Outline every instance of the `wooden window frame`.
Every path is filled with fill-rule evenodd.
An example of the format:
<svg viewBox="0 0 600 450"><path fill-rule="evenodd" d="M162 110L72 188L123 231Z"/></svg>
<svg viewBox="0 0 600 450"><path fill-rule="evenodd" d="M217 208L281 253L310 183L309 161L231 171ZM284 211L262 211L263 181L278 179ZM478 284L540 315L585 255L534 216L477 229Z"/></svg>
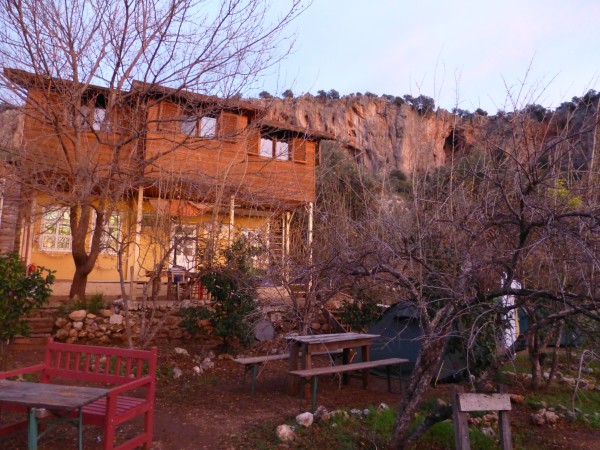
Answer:
<svg viewBox="0 0 600 450"><path fill-rule="evenodd" d="M179 117L179 133L188 137L204 139L217 139L219 127L219 116L210 114L197 114L190 110L183 109ZM207 128L213 130L209 133L205 134L204 130L208 127L205 124L207 120L213 125ZM190 130L185 132L183 127L187 125L191 126Z"/></svg>
<svg viewBox="0 0 600 450"><path fill-rule="evenodd" d="M260 134L258 156L267 159L271 159L282 162L289 161L293 161L293 140L290 138L264 134L266 135ZM278 150L279 144L285 144L286 148L285 152L286 156L285 158L280 157L285 153L278 154ZM266 148L266 142L270 142L269 146L271 147L269 156L267 152L263 151L263 145L264 143Z"/></svg>

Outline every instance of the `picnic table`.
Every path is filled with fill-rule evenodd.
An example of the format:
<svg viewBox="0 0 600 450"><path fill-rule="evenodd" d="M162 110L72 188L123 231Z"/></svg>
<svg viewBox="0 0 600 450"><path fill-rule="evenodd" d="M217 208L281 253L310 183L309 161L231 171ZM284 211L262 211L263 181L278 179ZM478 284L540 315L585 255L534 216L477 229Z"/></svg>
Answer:
<svg viewBox="0 0 600 450"><path fill-rule="evenodd" d="M290 349L289 366L289 371L292 372L301 369L306 370L312 368L312 355L316 353L343 351L343 355L342 364L346 365L351 363L353 350L362 349L362 362L368 362L370 358L370 353L369 348L372 343L379 335L350 332L348 333L340 333L316 335L289 335L285 337L289 344ZM298 392L298 381L296 376L290 376L289 384L291 393L294 394ZM368 388L369 376L368 370L363 370L363 386ZM343 378L344 384L348 384L348 376L345 372Z"/></svg>
<svg viewBox="0 0 600 450"><path fill-rule="evenodd" d="M391 368L408 363L408 359L396 358L390 358L372 361L371 362L369 348L372 343L379 335L356 333L336 333L338 334L285 336L290 344L289 373L290 392L295 395L298 391L298 379L311 380L312 388L306 383L304 394L307 399L312 396L312 412L316 410L318 378L325 375L342 374L343 384L348 384L350 372L362 371L363 388L368 388L370 368L385 367L387 375L388 389L391 393ZM312 368L312 355L325 352L334 352L343 350L343 363L339 365L331 365L327 367ZM362 351L362 362L351 362L355 352L359 347ZM399 376L401 386L403 381Z"/></svg>
<svg viewBox="0 0 600 450"><path fill-rule="evenodd" d="M78 448L82 450L82 435L83 429L82 408L87 405L109 394L108 389L90 387L58 385L17 381L0 380L0 405L27 407L28 411L28 450L36 450L38 440L46 431L38 436L38 424L55 424L63 422L75 423L78 430ZM44 417L42 408L52 412L51 419L38 418L38 413Z"/></svg>

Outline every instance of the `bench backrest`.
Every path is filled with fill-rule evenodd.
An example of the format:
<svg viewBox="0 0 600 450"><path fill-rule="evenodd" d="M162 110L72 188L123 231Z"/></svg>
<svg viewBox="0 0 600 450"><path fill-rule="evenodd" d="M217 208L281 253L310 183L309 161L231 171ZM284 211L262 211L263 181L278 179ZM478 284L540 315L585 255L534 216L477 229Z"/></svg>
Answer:
<svg viewBox="0 0 600 450"><path fill-rule="evenodd" d="M119 385L149 374L154 380L156 374L157 354L156 346L149 350L126 349L101 346L58 343L49 338L45 352L43 381L47 382L52 378L61 378Z"/></svg>

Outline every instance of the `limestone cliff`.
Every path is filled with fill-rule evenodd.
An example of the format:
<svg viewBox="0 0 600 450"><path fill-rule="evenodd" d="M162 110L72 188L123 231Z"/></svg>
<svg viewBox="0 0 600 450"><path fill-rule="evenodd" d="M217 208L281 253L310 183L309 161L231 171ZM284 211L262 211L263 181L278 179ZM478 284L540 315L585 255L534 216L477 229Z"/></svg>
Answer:
<svg viewBox="0 0 600 450"><path fill-rule="evenodd" d="M459 118L445 111L421 115L406 104L398 105L380 97L351 95L338 99L323 99L306 95L301 97L290 99L271 99L263 101L270 119L291 123L296 126L328 132L336 136L339 143L347 148L364 165L378 172L386 170L398 169L408 173L414 168L438 166L444 163L446 156L444 148Z"/></svg>
<svg viewBox="0 0 600 450"><path fill-rule="evenodd" d="M257 100L266 108L268 119L287 122L300 127L328 132L334 135L339 143L363 165L381 174L397 168L408 174L413 170L441 166L456 154L467 153L476 147L490 151L501 149L509 152L520 151L535 153L556 144L552 142L571 140L572 154L583 162L589 161L593 154L597 139L598 105L600 95L592 91L591 98L582 98L578 104L566 102L567 107L549 111L537 104L516 114L510 113L491 117L471 113L461 118L442 109L422 115L405 103L400 105L385 98L371 95L351 95L336 99L317 97L306 95L296 98Z"/></svg>

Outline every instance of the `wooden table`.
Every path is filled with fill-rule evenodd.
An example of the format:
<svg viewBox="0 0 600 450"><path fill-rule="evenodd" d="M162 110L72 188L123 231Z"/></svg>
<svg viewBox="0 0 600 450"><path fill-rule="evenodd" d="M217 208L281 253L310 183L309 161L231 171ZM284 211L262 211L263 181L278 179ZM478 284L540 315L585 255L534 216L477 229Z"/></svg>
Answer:
<svg viewBox="0 0 600 450"><path fill-rule="evenodd" d="M351 353L353 349L362 348L362 361L370 361L370 352L369 347L379 335L356 333L352 332L350 333L344 333L313 335L300 335L296 336L290 335L285 337L290 346L289 370L308 369L312 368L312 356L314 353L331 352L343 350L343 364L348 364L351 360ZM298 392L298 381L296 377L291 376L289 380L290 391L293 395ZM368 371L363 371L363 384L365 388L368 387L369 377ZM348 375L344 373L343 380L344 384L348 384ZM307 385L306 394L310 397L310 392Z"/></svg>
<svg viewBox="0 0 600 450"><path fill-rule="evenodd" d="M77 423L79 448L82 449L82 434L83 430L82 415L82 408L108 394L109 390L100 388L25 382L4 380L0 380L0 404L24 407L28 408L28 450L37 449L38 440L46 431L38 437L38 423L53 424L66 421ZM56 417L49 419L39 419L35 413L41 408L46 409L53 413ZM71 412L78 412L75 418L71 417Z"/></svg>

